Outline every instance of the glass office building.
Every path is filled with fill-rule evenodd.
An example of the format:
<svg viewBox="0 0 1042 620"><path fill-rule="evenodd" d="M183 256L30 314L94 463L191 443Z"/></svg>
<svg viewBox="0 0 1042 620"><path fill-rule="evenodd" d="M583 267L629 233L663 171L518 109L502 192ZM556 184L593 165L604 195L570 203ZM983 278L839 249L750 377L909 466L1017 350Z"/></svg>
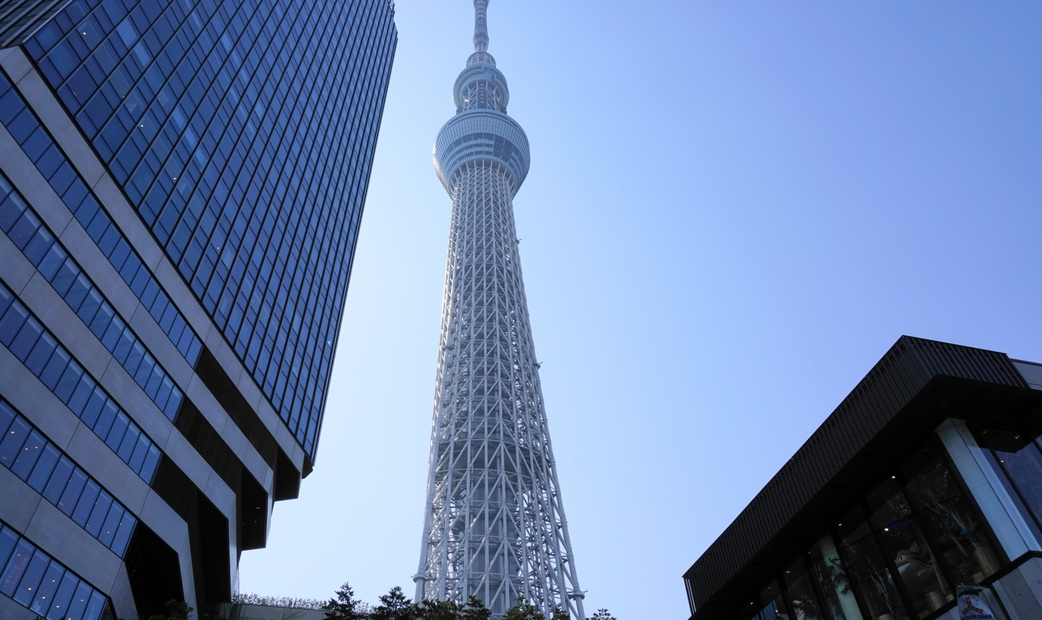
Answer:
<svg viewBox="0 0 1042 620"><path fill-rule="evenodd" d="M685 575L693 620L732 618L736 620L957 620L956 599L958 585L978 586L998 619L1042 618L1042 442L1042 365L1010 359L1000 353L905 337L901 339Z"/></svg>
<svg viewBox="0 0 1042 620"><path fill-rule="evenodd" d="M148 617L171 598L185 601L205 617L231 598L241 551L264 547L273 501L294 498L315 460L335 346L397 39L390 0L22 0L0 4L0 324L0 612L5 618L94 620L106 615Z"/></svg>

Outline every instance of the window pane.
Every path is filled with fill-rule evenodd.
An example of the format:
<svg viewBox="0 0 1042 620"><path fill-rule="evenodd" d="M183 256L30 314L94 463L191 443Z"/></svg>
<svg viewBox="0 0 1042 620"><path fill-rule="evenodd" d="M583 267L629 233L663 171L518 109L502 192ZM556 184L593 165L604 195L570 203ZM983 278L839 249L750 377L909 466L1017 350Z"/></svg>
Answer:
<svg viewBox="0 0 1042 620"><path fill-rule="evenodd" d="M975 429L975 435L980 445L993 450L1001 468L1009 478L1024 501L1031 514L1024 516L1029 520L1033 515L1035 523L1042 523L1042 455L1036 445L1020 432L991 428Z"/></svg>
<svg viewBox="0 0 1042 620"><path fill-rule="evenodd" d="M71 515L87 481L87 475L77 467L73 472L59 501L56 505L63 512L67 515Z"/></svg>
<svg viewBox="0 0 1042 620"><path fill-rule="evenodd" d="M89 601L90 595L92 592L92 588L81 580L77 585L68 610L67 620L81 620L81 619Z"/></svg>
<svg viewBox="0 0 1042 620"><path fill-rule="evenodd" d="M22 418L18 417L13 422L6 433L0 441L0 464L8 468L12 466L28 436L32 427Z"/></svg>
<svg viewBox="0 0 1042 620"><path fill-rule="evenodd" d="M124 412L120 411L117 415L115 420L105 439L106 444L114 451L118 451L120 445L130 423L129 417Z"/></svg>
<svg viewBox="0 0 1042 620"><path fill-rule="evenodd" d="M45 572L51 561L42 551L36 550L33 556L26 567L23 573L22 578L15 591L13 598L20 603L28 607L32 601L36 590L39 586L43 578Z"/></svg>
<svg viewBox="0 0 1042 620"><path fill-rule="evenodd" d="M44 449L34 468L32 473L27 482L38 492L42 492L60 456L59 450L52 445L48 444Z"/></svg>
<svg viewBox="0 0 1042 620"><path fill-rule="evenodd" d="M7 310L0 321L0 341L6 346L11 347L15 337L28 317L28 311L18 303L12 303Z"/></svg>
<svg viewBox="0 0 1042 620"><path fill-rule="evenodd" d="M23 324L10 346L11 352L15 354L18 359L24 362L44 331L42 325L32 317L28 317Z"/></svg>
<svg viewBox="0 0 1042 620"><path fill-rule="evenodd" d="M125 551L136 525L136 518L128 511L124 511L117 530L116 535L110 547L115 553L121 557Z"/></svg>
<svg viewBox="0 0 1042 620"><path fill-rule="evenodd" d="M101 529L98 535L98 540L107 546L110 546L116 535L120 521L124 515L124 509L117 504L112 506L106 516Z"/></svg>
<svg viewBox="0 0 1042 620"><path fill-rule="evenodd" d="M884 559L883 551L876 543L862 510L858 508L850 512L837 527L840 537L839 550L847 571L850 586L861 603L866 609L868 617L877 618L888 613L895 619L904 619L908 618Z"/></svg>
<svg viewBox="0 0 1042 620"><path fill-rule="evenodd" d="M958 584L977 584L998 570L1000 554L990 538L971 497L965 492L957 476L950 468L942 452L943 448L933 441L909 459L903 467L906 478L905 490L911 501L924 532L949 576Z"/></svg>
<svg viewBox="0 0 1042 620"><path fill-rule="evenodd" d="M101 490L99 485L94 480L88 480L86 485L78 500L71 516L74 521L81 526L85 526L88 517L93 509Z"/></svg>
<svg viewBox="0 0 1042 620"><path fill-rule="evenodd" d="M103 404L96 423L93 424L93 429L98 436L104 440L108 435L113 423L116 419L118 414L118 409L113 401L107 398L99 387L95 394Z"/></svg>
<svg viewBox="0 0 1042 620"><path fill-rule="evenodd" d="M22 447L12 467L12 471L23 480L27 479L47 443L46 439L37 430L32 430L27 440Z"/></svg>
<svg viewBox="0 0 1042 620"><path fill-rule="evenodd" d="M818 600L810 575L807 571L802 557L785 570L784 578L790 602L798 620L826 620Z"/></svg>
<svg viewBox="0 0 1042 620"><path fill-rule="evenodd" d="M19 536L12 528L0 526L0 567L6 566L8 558L19 540Z"/></svg>
<svg viewBox="0 0 1042 620"><path fill-rule="evenodd" d="M37 340L35 345L28 356L24 361L25 365L38 377L41 376L45 367L56 347L57 343L52 336L44 331Z"/></svg>
<svg viewBox="0 0 1042 620"><path fill-rule="evenodd" d="M7 563L3 573L0 577L0 592L8 596L13 596L24 573L29 564L35 549L31 544L24 540L19 541Z"/></svg>
<svg viewBox="0 0 1042 620"><path fill-rule="evenodd" d="M760 592L759 603L763 606L761 610L755 617L758 620L790 620L784 603L779 586L776 582L773 582Z"/></svg>
<svg viewBox="0 0 1042 620"><path fill-rule="evenodd" d="M151 484L152 479L161 457L161 453L158 448L153 445L150 445L144 462L139 472L141 476L147 483ZM141 440L145 440L143 436Z"/></svg>
<svg viewBox="0 0 1042 620"><path fill-rule="evenodd" d="M63 455L59 460L52 475L45 488L43 493L44 497L53 504L57 505L59 499L62 495L66 485L75 467L71 461Z"/></svg>
<svg viewBox="0 0 1042 620"><path fill-rule="evenodd" d="M91 535L97 537L113 503L113 498L106 491L101 491L87 520L85 528Z"/></svg>
<svg viewBox="0 0 1042 620"><path fill-rule="evenodd" d="M16 417L16 413L14 411L7 403L0 400L0 436L5 435L10 425Z"/></svg>
<svg viewBox="0 0 1042 620"><path fill-rule="evenodd" d="M49 609L45 617L49 620L62 620L68 611L71 600L79 581L71 572L66 572L55 594L52 599Z"/></svg>
<svg viewBox="0 0 1042 620"><path fill-rule="evenodd" d="M953 593L917 522L913 516L911 507L895 478L887 480L869 495L868 502L872 510L871 522L885 553L891 559L919 617L923 617L939 609L954 599Z"/></svg>
<svg viewBox="0 0 1042 620"><path fill-rule="evenodd" d="M40 615L46 614L50 610L51 602L66 571L58 562L52 560L46 570L39 586L34 591L33 601L29 609Z"/></svg>
<svg viewBox="0 0 1042 620"><path fill-rule="evenodd" d="M92 593L83 616L83 620L100 620L105 608L106 602L104 596L95 590Z"/></svg>

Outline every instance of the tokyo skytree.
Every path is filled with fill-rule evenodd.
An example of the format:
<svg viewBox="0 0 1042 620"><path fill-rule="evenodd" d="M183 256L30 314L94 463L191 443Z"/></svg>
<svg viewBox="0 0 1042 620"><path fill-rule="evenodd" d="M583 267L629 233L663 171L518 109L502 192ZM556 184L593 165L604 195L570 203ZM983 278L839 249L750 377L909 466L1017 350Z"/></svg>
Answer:
<svg viewBox="0 0 1042 620"><path fill-rule="evenodd" d="M475 0L475 50L453 86L456 115L441 128L434 149L434 166L452 201L425 517L415 598L466 601L471 594L480 597L497 619L521 598L534 604L548 619L558 605L580 620L585 618L546 419L521 272L511 200L527 176L530 162L528 139L518 123L506 114L509 94L505 77L488 51L487 0Z"/></svg>

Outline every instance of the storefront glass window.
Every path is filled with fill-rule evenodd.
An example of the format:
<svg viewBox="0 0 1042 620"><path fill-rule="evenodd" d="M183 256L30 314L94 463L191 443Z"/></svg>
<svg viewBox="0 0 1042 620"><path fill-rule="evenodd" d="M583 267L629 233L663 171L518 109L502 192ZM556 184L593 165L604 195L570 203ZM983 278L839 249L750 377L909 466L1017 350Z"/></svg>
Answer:
<svg viewBox="0 0 1042 620"><path fill-rule="evenodd" d="M1000 476L1008 477L1029 513L1024 515L1026 519L1036 524L1042 524L1042 454L1036 442L1034 433L1029 434L1021 430L1007 430L977 426L970 426L980 447L991 449L992 463L998 470Z"/></svg>
<svg viewBox="0 0 1042 620"><path fill-rule="evenodd" d="M855 508L838 525L840 555L847 570L849 583L869 617L875 620L907 620L908 616L903 607L885 558L883 550L875 539L866 516L861 508Z"/></svg>
<svg viewBox="0 0 1042 620"><path fill-rule="evenodd" d="M785 571L784 577L790 602L795 615L795 620L827 620L827 616L825 616L818 599L811 576L808 572L803 558L800 558Z"/></svg>
<svg viewBox="0 0 1042 620"><path fill-rule="evenodd" d="M783 617L790 620L931 620L954 604L956 584L980 584L1009 563L936 436L921 443L917 450L895 464L893 471L859 497L852 498L853 508L820 535L796 560L781 568L751 608L761 609L748 617L765 620ZM978 441L1009 488L1042 516L1042 450L1032 434L977 429Z"/></svg>
<svg viewBox="0 0 1042 620"><path fill-rule="evenodd" d="M761 604L764 605L760 612L754 618L757 620L789 620L790 617L786 610L785 603L780 589L777 582L772 582L765 588L761 592L759 599Z"/></svg>
<svg viewBox="0 0 1042 620"><path fill-rule="evenodd" d="M831 616L832 620L863 620L855 597L831 534L825 534L809 551L812 570L812 577L816 579L824 600L823 607Z"/></svg>
<svg viewBox="0 0 1042 620"><path fill-rule="evenodd" d="M918 521L941 565L953 584L978 584L1000 568L1000 554L978 515L974 504L963 489L960 481L943 456L941 447L933 441L905 462L902 468L905 482L904 489ZM950 593L945 596L950 600Z"/></svg>
<svg viewBox="0 0 1042 620"><path fill-rule="evenodd" d="M922 530L913 516L911 506L893 476L867 497L871 512L871 524L884 552L891 562L918 617L922 618L939 609L953 599L953 595Z"/></svg>

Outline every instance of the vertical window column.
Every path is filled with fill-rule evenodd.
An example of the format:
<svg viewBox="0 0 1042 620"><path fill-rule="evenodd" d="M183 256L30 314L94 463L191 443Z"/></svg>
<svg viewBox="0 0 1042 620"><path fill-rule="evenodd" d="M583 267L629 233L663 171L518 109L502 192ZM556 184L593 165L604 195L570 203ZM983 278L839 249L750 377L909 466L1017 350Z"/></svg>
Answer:
<svg viewBox="0 0 1042 620"><path fill-rule="evenodd" d="M935 430L947 452L976 502L1003 550L1010 559L1015 559L1030 551L1042 551L1042 532L1030 516L1029 510L990 449L979 445L975 435L962 420L948 419ZM996 433L996 441L1000 439ZM985 434L978 431L977 435Z"/></svg>

